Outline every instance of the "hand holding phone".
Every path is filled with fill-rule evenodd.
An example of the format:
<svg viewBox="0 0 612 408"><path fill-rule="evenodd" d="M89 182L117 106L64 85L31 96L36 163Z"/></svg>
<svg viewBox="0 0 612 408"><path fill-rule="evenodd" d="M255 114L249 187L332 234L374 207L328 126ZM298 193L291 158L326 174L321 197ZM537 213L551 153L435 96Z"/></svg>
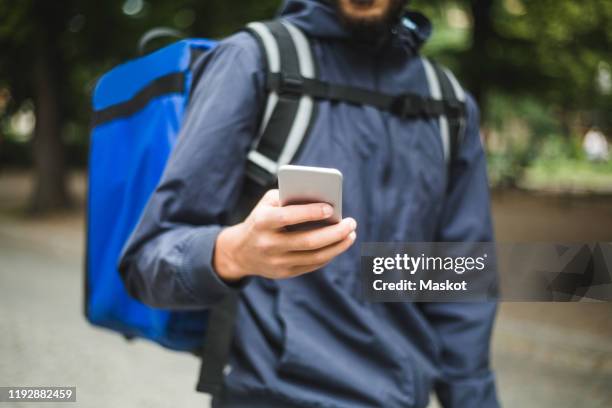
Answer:
<svg viewBox="0 0 612 408"><path fill-rule="evenodd" d="M288 168L283 168L279 176L279 183L281 190L269 190L243 222L222 230L216 240L213 258L213 266L220 278L227 281L234 281L250 275L260 276L271 279L281 279L293 277L319 269L345 251L356 241L356 220L349 218L341 219L342 189L342 175L337 170L327 169L297 168L293 166Z"/></svg>

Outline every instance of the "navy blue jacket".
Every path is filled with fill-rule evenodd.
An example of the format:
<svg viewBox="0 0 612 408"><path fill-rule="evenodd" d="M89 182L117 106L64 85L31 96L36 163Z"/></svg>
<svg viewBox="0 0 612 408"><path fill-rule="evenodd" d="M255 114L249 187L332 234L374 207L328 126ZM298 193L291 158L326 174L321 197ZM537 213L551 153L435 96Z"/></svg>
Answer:
<svg viewBox="0 0 612 408"><path fill-rule="evenodd" d="M371 107L319 101L317 117L296 164L338 168L344 174L343 215L354 217L358 223L356 244L319 271L279 282L254 277L241 287L231 287L218 278L212 266L213 247L225 215L237 202L244 173L246 153L255 134L265 97L263 57L253 37L242 31L226 39L199 60L204 73L194 93L181 134L160 183L124 251L120 266L128 288L147 304L167 308L208 308L230 291L240 292L240 302L224 406L375 407L425 407L433 387L445 407L498 407L493 377L490 370L489 346L496 305L492 303L367 303L360 294L360 242L382 241L492 241L485 158L479 137L479 115L473 99L468 98L466 135L448 177L437 120L402 119ZM418 48L429 33L429 23L413 15L417 28L398 27L391 42L380 48L355 43L339 23L333 10L321 0L288 0L281 14L310 36L322 80L363 87L388 93L413 92L430 95Z"/></svg>

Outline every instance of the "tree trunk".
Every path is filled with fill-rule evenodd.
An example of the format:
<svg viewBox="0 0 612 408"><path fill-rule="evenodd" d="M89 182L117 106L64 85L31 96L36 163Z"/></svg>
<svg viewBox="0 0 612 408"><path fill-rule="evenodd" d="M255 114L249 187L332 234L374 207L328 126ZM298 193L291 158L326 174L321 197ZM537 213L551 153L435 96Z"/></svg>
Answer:
<svg viewBox="0 0 612 408"><path fill-rule="evenodd" d="M488 46L494 34L492 22L492 16L493 0L470 0L470 7L473 20L472 45L470 52L473 56L470 58L469 71L471 82L468 87L483 111L485 106L486 91L487 83L492 80L491 66Z"/></svg>
<svg viewBox="0 0 612 408"><path fill-rule="evenodd" d="M32 145L35 175L34 187L30 202L30 210L36 214L69 207L70 202L66 187L65 165L63 144L61 138L61 103L58 90L58 73L57 63L50 52L42 48L38 54L36 64L33 71L33 84L35 99L35 113L36 121L34 137Z"/></svg>

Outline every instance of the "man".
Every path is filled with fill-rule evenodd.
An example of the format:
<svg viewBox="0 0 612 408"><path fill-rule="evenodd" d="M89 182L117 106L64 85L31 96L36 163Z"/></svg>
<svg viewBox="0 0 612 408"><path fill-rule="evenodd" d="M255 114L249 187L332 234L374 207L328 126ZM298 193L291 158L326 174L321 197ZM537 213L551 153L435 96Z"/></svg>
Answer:
<svg viewBox="0 0 612 408"><path fill-rule="evenodd" d="M492 236L484 154L479 139L478 112L473 100L468 98L466 132L448 173L436 119L403 119L372 107L317 101L318 115L295 163L338 168L344 174L343 211L348 217L338 224L306 232L287 231L283 226L329 217L331 208L321 203L280 207L277 190L268 191L244 222L227 228L223 224L239 197L244 174L246 154L257 129L265 98L263 57L253 37L242 32L228 38L199 61L205 79L194 92L182 133L161 180L124 252L120 268L130 292L149 305L168 308L208 308L234 290L241 295L224 394L214 405L229 407L425 407L434 388L444 407L498 407L493 376L489 367L489 344L496 304L391 303L376 304L363 301L359 284L359 241L490 241ZM411 92L429 95L423 64L416 52L431 30L423 15L404 13L404 0L288 0L280 15L309 35L322 79L335 83L357 86L392 94Z"/></svg>

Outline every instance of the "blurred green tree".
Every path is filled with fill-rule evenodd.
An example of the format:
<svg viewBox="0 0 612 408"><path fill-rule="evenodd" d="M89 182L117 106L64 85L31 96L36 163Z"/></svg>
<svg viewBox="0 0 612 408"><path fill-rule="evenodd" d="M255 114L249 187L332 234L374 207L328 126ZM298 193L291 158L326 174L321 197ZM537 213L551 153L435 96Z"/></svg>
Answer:
<svg viewBox="0 0 612 408"><path fill-rule="evenodd" d="M612 96L610 86L599 79L610 75L612 40L612 2L608 0L584 0L579 2L567 0L416 0L411 4L434 18L434 37L429 52L455 69L483 108L486 120L487 95L494 93L529 96L555 107L559 112L559 119L563 122L569 121L569 113L586 112L591 121L599 122L599 126L611 126L608 113L612 108Z"/></svg>
<svg viewBox="0 0 612 408"><path fill-rule="evenodd" d="M160 26L168 26L181 30L187 35L215 37L232 32L249 20L268 18L273 15L278 5L278 1L241 1L240 6L235 2L219 0L182 0L151 3L143 0L108 0L103 2L68 0L57 2L42 0L25 0L17 2L0 0L0 47L2 54L0 61L0 90L8 90L8 102L0 110L0 119L6 119L28 103L34 107L35 125L31 148L31 156L35 171L34 188L29 207L35 213L69 206L70 200L66 186L66 139L75 134L81 142L86 139L90 93L97 77L112 66L136 55L136 45L140 36L149 29Z"/></svg>
<svg viewBox="0 0 612 408"><path fill-rule="evenodd" d="M494 183L504 186L516 186L523 178L526 170L539 156L544 141L551 136L564 139L566 144L575 144L576 140L570 140L570 136L582 136L589 127L596 126L602 128L606 134L612 134L612 52L612 3L608 0L584 0L579 2L566 0L413 0L412 6L425 12L434 21L434 34L423 52L433 56L453 68L466 87L479 102L486 136L495 135L497 149L489 152L490 176ZM527 126L520 130L515 128L518 121Z"/></svg>
<svg viewBox="0 0 612 408"><path fill-rule="evenodd" d="M30 202L30 209L39 212L68 205L70 201L66 190L66 162L73 159L71 151L80 157L86 153L90 93L97 77L115 64L135 56L138 38L149 29L161 26L175 28L191 36L220 37L235 31L248 21L272 17L280 4L281 0L177 0L171 1L124 0L90 1L0 0L0 123L25 106L32 106L36 119L30 154L35 170L35 186ZM524 97L542 104L554 112L567 133L576 116L608 130L612 129L611 49L612 45L612 2L607 0L442 0L411 0L409 6L423 11L434 20L434 36L424 51L453 68L480 103L485 123L489 118L489 102L496 94L516 100ZM160 40L151 46L163 44Z"/></svg>
<svg viewBox="0 0 612 408"><path fill-rule="evenodd" d="M33 106L35 114L35 126L31 148L35 174L34 190L30 202L30 211L39 212L68 206L70 202L66 187L65 149L62 136L65 126L71 121L87 122L85 91L97 70L112 53L125 54L122 33L130 34L121 12L121 3L117 1L96 2L24 0L19 2L0 1L0 47L3 51L3 57L0 61L0 85L9 89L10 99L2 115L9 116L29 101Z"/></svg>

